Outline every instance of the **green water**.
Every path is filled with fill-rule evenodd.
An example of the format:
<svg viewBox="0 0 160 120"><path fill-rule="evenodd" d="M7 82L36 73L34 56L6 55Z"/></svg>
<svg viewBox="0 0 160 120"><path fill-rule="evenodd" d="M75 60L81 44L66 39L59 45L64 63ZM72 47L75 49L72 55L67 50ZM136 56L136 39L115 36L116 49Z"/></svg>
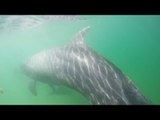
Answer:
<svg viewBox="0 0 160 120"><path fill-rule="evenodd" d="M21 71L19 67L23 62L27 58L41 51L49 48L61 46L69 42L76 33L83 28L89 25L91 26L91 30L88 33L86 37L86 43L95 50L99 53L104 56L115 64L127 75L132 79L135 84L144 94L147 98L151 100L153 104L160 104L160 60L160 16L129 16L108 15L104 16L81 16L82 18L84 17L85 19L73 21L67 21L63 20L51 21L36 28L28 30L22 31L6 32L0 33L0 89L4 90L0 94L0 104L68 104L78 105L85 104L91 104L88 100L79 93L66 87L60 88L67 92L64 94L50 94L53 90L48 86L39 82L37 86L38 95L36 96L32 95L28 88L28 79Z"/></svg>

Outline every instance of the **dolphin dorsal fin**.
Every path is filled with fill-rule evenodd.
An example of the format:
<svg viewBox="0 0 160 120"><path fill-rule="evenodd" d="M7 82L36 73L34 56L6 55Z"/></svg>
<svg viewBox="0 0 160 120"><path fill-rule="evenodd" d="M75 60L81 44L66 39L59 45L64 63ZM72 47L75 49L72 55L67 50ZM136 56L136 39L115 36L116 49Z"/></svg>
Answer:
<svg viewBox="0 0 160 120"><path fill-rule="evenodd" d="M84 36L85 38L86 33L89 31L90 27L91 26L88 26L84 28L79 31L74 37L71 42L72 45L79 45L77 46L81 45L85 45Z"/></svg>

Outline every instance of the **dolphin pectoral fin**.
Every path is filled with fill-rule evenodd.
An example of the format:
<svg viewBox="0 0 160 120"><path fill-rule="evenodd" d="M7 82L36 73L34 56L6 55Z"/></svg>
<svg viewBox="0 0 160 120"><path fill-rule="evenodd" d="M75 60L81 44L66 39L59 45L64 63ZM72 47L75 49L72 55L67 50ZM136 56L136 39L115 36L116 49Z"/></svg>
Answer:
<svg viewBox="0 0 160 120"><path fill-rule="evenodd" d="M65 95L67 92L60 87L61 86L55 85L50 85L52 89L52 92L48 94L51 94L49 95L54 94L61 95Z"/></svg>
<svg viewBox="0 0 160 120"><path fill-rule="evenodd" d="M51 89L52 87L52 92L48 94L57 94L60 88L58 87L60 86L54 85L50 85Z"/></svg>
<svg viewBox="0 0 160 120"><path fill-rule="evenodd" d="M31 80L29 84L29 90L30 90L32 94L36 96L37 95L36 86L36 81L35 80Z"/></svg>
<svg viewBox="0 0 160 120"><path fill-rule="evenodd" d="M55 92L58 88L53 85L51 85L49 86L53 89L52 90L50 93L49 91L49 95L51 95L55 94Z"/></svg>

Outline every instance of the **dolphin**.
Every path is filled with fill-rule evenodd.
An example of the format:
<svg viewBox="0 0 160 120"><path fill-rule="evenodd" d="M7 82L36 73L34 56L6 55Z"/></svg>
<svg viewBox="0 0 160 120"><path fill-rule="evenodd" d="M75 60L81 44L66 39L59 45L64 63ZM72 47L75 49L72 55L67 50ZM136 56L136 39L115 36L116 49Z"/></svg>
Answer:
<svg viewBox="0 0 160 120"><path fill-rule="evenodd" d="M80 16L78 15L0 15L0 29L1 33L3 31L12 31L21 30L25 30L37 27L45 23L50 21L61 20L71 21L76 20L81 20Z"/></svg>
<svg viewBox="0 0 160 120"><path fill-rule="evenodd" d="M71 88L79 92L87 98L88 98L93 105L145 105L150 104L150 102L133 83L121 70L108 60L102 56L86 44L84 39L86 34L89 31L90 27L89 25L78 32L69 43L61 47L48 49L41 52L26 60L22 66L24 73L31 78L32 78L29 87L31 91L34 95L37 95L36 85L37 81L43 82L43 83L47 84L52 87L55 85L63 85Z"/></svg>

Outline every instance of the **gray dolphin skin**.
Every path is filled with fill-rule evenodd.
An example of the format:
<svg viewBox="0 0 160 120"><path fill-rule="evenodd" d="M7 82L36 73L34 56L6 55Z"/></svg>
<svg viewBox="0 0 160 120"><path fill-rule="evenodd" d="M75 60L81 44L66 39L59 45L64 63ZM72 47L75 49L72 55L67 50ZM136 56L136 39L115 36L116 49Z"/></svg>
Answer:
<svg viewBox="0 0 160 120"><path fill-rule="evenodd" d="M90 28L89 25L78 32L74 37L72 41L62 47L45 50L39 53L32 57L23 64L23 70L26 75L32 77L29 87L32 93L35 95L37 94L36 87L37 80L47 84L51 87L55 85L64 85L69 87L79 92L90 100L93 105L146 105L151 103L135 86L123 72L112 63L88 46L86 44L84 38L87 32Z"/></svg>

